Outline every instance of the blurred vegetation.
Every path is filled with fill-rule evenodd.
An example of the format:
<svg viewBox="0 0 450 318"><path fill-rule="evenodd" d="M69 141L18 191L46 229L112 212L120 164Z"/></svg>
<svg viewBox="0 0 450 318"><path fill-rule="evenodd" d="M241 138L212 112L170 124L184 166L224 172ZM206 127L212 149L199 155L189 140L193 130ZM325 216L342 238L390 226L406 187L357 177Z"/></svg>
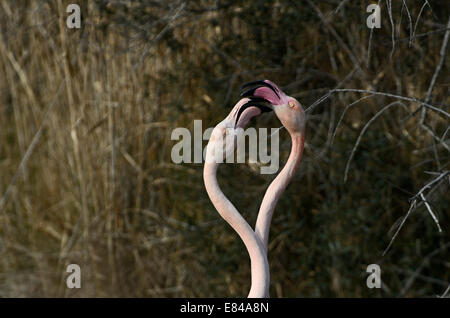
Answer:
<svg viewBox="0 0 450 318"><path fill-rule="evenodd" d="M370 31L366 25L368 1L248 1L46 1L0 1L0 297L30 296L57 297L115 296L156 297L242 297L248 294L250 279L249 259L243 244L213 208L204 190L201 164L173 164L169 156L174 142L169 138L173 127L193 128L193 119L203 119L203 128L212 127L224 118L238 100L239 88L244 82L268 77L307 108L335 87L383 92L422 100L448 113L449 73L445 63L436 72L449 50L442 47L450 13L448 1L381 1L381 28ZM344 182L345 167L362 128L385 106L399 99L362 92L334 92L308 113L305 154L297 174L277 205L271 229L269 252L272 297L430 297L443 294L450 282L449 175L423 193L444 230L440 233L420 197L386 256L382 255L419 189L449 169L449 117L429 109L424 113L419 103L403 100L404 108L397 104L380 114L365 131L349 166L348 180ZM224 192L253 226L263 194L275 175L260 175L256 165L232 164L221 165L218 178ZM77 2L82 8L82 29L68 29L65 24L67 4ZM82 289L66 289L66 266L72 262L82 266ZM381 264L383 289L366 288L367 264ZM274 114L265 114L250 124L259 127L280 127ZM281 166L290 151L290 137L283 129L280 134ZM344 108L363 97L361 101L349 107L338 127Z"/></svg>

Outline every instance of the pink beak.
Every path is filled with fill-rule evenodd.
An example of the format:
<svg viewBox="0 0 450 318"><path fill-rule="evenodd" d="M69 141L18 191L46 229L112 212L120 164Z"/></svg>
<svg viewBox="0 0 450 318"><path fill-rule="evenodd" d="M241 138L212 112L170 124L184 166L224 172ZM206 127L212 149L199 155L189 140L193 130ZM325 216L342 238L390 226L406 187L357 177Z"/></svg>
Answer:
<svg viewBox="0 0 450 318"><path fill-rule="evenodd" d="M282 91L278 87L276 84L268 80L257 80L259 81L250 82L243 85L241 89L247 89L240 95L243 97L255 97L262 98L269 101L271 105L275 106L277 105L286 104L288 101L287 95Z"/></svg>

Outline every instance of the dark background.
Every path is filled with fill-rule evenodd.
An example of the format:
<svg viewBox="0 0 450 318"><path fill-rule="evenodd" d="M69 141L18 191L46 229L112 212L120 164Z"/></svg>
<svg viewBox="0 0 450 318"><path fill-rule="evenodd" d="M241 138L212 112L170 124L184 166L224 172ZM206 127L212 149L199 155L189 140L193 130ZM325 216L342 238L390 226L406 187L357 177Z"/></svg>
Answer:
<svg viewBox="0 0 450 318"><path fill-rule="evenodd" d="M448 113L449 77L445 36L449 34L449 1L381 1L381 28L371 31L366 25L368 1L78 1L82 10L82 29L66 28L66 6L73 1L0 1L0 297L92 297L242 297L248 294L250 282L249 258L242 242L216 212L203 189L202 164L173 164L169 155L174 144L169 135L175 127L193 128L193 119L203 119L203 128L214 126L226 116L239 98L239 86L248 81L268 77L307 108L333 89L359 89L393 94L398 97L350 91L335 91L308 112L305 153L300 168L278 204L272 223L269 250L272 297L431 297L444 294L450 280L449 195L449 116L429 108L424 113L421 100ZM259 165L230 164L221 166L218 177L222 189L252 226L264 193L275 175L259 175ZM81 265L82 289L66 289L66 265L73 263ZM374 263L381 265L382 289L366 288L366 265ZM265 114L250 124L256 127L280 127L274 114ZM280 132L281 166L290 152L290 138L285 129ZM428 183L437 179L423 194L444 231L440 233L418 192ZM413 203L411 212L388 252L381 256ZM345 179L345 168L361 131L362 135Z"/></svg>

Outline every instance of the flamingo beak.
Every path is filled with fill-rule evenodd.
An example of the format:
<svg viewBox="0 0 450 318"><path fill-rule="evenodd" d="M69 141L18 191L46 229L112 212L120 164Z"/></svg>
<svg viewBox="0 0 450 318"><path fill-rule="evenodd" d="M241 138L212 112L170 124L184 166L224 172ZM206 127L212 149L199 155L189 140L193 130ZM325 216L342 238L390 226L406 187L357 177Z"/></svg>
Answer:
<svg viewBox="0 0 450 318"><path fill-rule="evenodd" d="M274 83L268 80L259 80L244 84L241 88L243 91L241 94L242 97L257 97L262 98L270 102L271 106L281 105L287 103L288 99L285 93Z"/></svg>
<svg viewBox="0 0 450 318"><path fill-rule="evenodd" d="M249 82L241 86L241 90L247 89L241 93L241 97L256 96L255 93L259 87L260 88L265 87L270 89L276 96L279 100L280 96L277 91L277 90L272 84L262 80L259 80L255 81Z"/></svg>
<svg viewBox="0 0 450 318"><path fill-rule="evenodd" d="M246 125L250 119L250 118L258 115L264 112L268 112L274 110L275 106L287 103L288 99L285 93L281 91L279 87L274 83L268 80L258 80L256 81L248 82L241 87L241 92L240 96L246 98L248 101L241 105L237 113L236 118L235 126L242 127Z"/></svg>
<svg viewBox="0 0 450 318"><path fill-rule="evenodd" d="M248 122L251 118L260 115L261 113L268 112L272 111L272 107L271 103L267 100L263 98L257 97L249 97L245 103L240 106L235 117L236 117L235 123L235 127L243 128Z"/></svg>

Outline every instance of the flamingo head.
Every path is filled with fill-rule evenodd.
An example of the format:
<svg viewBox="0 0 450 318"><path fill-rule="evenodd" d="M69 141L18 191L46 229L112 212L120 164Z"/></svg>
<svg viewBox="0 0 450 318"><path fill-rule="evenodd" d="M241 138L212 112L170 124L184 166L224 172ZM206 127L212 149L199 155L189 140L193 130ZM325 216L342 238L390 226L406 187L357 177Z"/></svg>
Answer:
<svg viewBox="0 0 450 318"><path fill-rule="evenodd" d="M304 133L306 117L302 105L295 98L288 96L274 83L268 80L261 80L247 83L242 86L243 91L240 96L253 100L257 99L264 103L264 107L270 108L268 110L273 110L285 128L291 133Z"/></svg>

